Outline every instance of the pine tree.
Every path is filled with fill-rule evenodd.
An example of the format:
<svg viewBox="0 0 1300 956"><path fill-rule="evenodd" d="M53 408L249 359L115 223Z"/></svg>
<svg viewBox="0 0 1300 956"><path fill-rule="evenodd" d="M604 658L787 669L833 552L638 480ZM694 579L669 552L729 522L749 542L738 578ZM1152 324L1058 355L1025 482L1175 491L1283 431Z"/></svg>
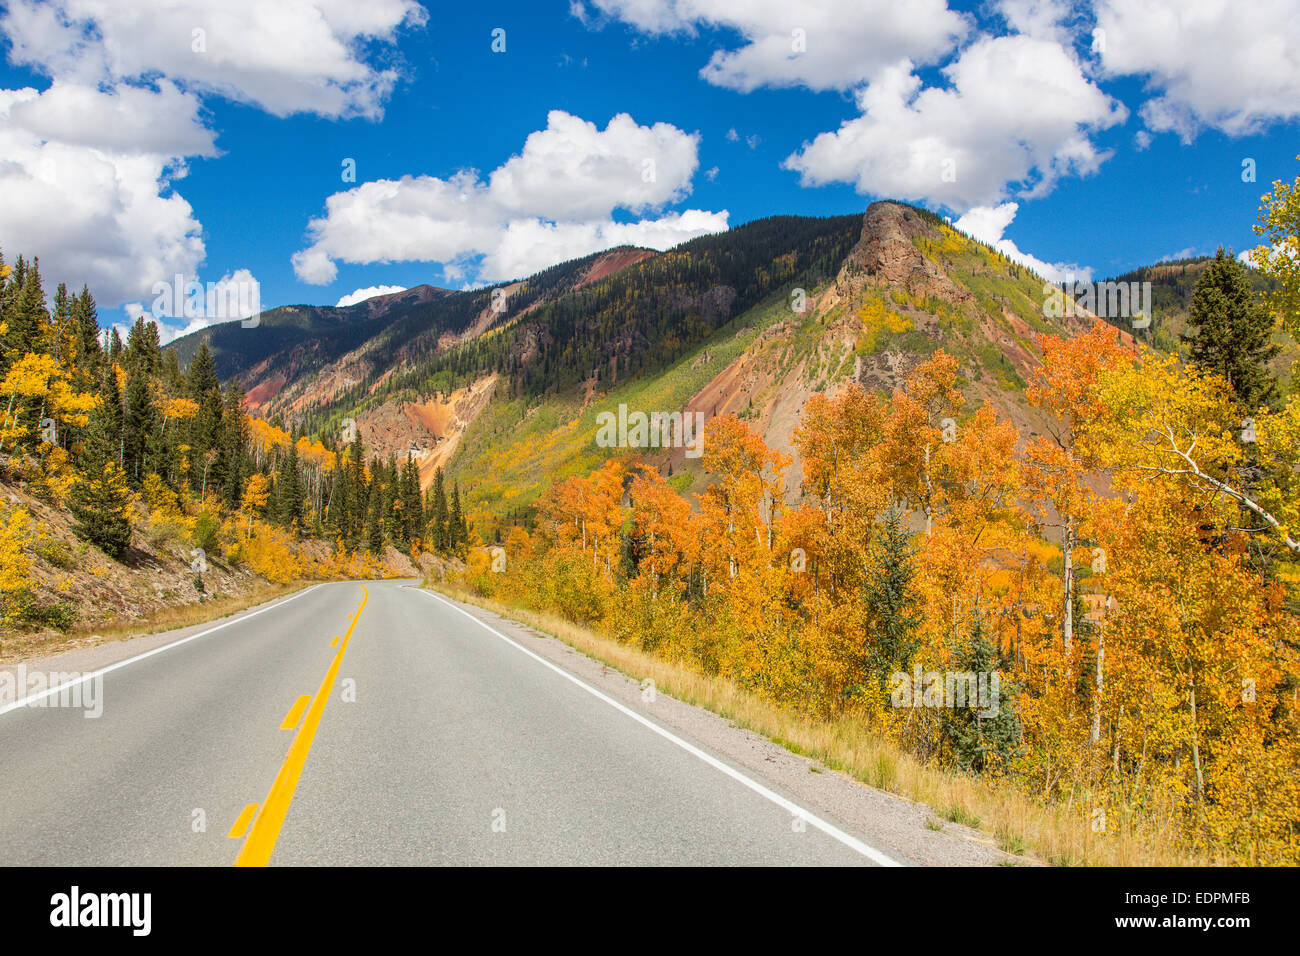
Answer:
<svg viewBox="0 0 1300 956"><path fill-rule="evenodd" d="M408 545L413 545L422 535L425 522L422 499L420 494L418 469L412 457L408 456L404 464L399 482L403 541Z"/></svg>
<svg viewBox="0 0 1300 956"><path fill-rule="evenodd" d="M160 341L156 323L148 320L142 315L136 319L128 334L124 363L131 372L141 372L149 376L157 375L162 369L162 357Z"/></svg>
<svg viewBox="0 0 1300 956"><path fill-rule="evenodd" d="M431 496L429 525L432 549L440 553L446 553L449 549L448 521L449 515L443 472L440 466L435 473Z"/></svg>
<svg viewBox="0 0 1300 956"><path fill-rule="evenodd" d="M977 689L982 679L991 699L971 701L968 697L964 706L957 706L954 700L938 711L943 737L950 749L954 763L961 770L979 773L1002 773L1021 745L1022 729L1016 705L1018 686L1002 679L998 651L986 636L982 618L976 615L972 632L964 644L954 649L950 666L955 673L975 675ZM998 675L997 694L992 694L994 672Z"/></svg>
<svg viewBox="0 0 1300 956"><path fill-rule="evenodd" d="M452 501L449 519L448 550L450 554L461 555L464 547L468 542L468 533L462 510L458 482L453 487Z"/></svg>
<svg viewBox="0 0 1300 956"><path fill-rule="evenodd" d="M385 496L380 489L372 489L371 504L369 511L367 533L367 547L372 554L379 555L383 554L385 536L384 531L385 524L384 503Z"/></svg>
<svg viewBox="0 0 1300 956"><path fill-rule="evenodd" d="M220 456L223 466L224 497L228 507L234 509L239 507L250 470L247 454L249 435L244 409L244 391L237 380L232 380L226 391L223 401L221 436L219 444ZM175 355L170 349L168 355Z"/></svg>
<svg viewBox="0 0 1300 956"><path fill-rule="evenodd" d="M382 478L381 490L382 502L383 528L386 536L395 542L403 541L403 519L401 513L401 497L399 491L399 476L395 456L391 455L386 463L381 467L378 458L373 462L372 471L378 481Z"/></svg>
<svg viewBox="0 0 1300 956"><path fill-rule="evenodd" d="M123 424L123 468L130 482L138 485L149 472L155 444L155 437L158 433L157 422L158 414L153 402L148 374L133 369L128 378L126 392L126 406Z"/></svg>
<svg viewBox="0 0 1300 956"><path fill-rule="evenodd" d="M296 445L290 441L289 447L281 461L276 481L278 510L276 514L279 523L287 528L293 528L301 524L303 514L304 492L300 474Z"/></svg>
<svg viewBox="0 0 1300 956"><path fill-rule="evenodd" d="M16 292L7 301L2 319L5 327L4 335L0 337L0 374L6 372L11 365L27 354L42 351L45 327L50 324L39 269L39 260L35 260L29 268L21 256L15 266L12 279Z"/></svg>
<svg viewBox="0 0 1300 956"><path fill-rule="evenodd" d="M890 511L874 544L874 570L866 576L862 596L866 625L864 640L866 671L875 676L882 690L893 673L907 672L920 642L917 630L922 618L912 583L914 572L908 534L897 511Z"/></svg>
<svg viewBox="0 0 1300 956"><path fill-rule="evenodd" d="M1273 324L1269 313L1253 292L1248 268L1221 248L1195 285L1188 326L1182 340L1188 344L1191 363L1201 370L1217 374L1227 380L1234 394L1247 413L1277 400L1277 382L1268 366L1280 349L1271 340Z"/></svg>
<svg viewBox="0 0 1300 956"><path fill-rule="evenodd" d="M111 557L120 558L129 546L130 534L130 498L125 475L115 461L109 460L99 469L85 472L73 485L69 495L69 508L76 521L75 533L98 547Z"/></svg>
<svg viewBox="0 0 1300 956"><path fill-rule="evenodd" d="M100 334L96 302L85 285L72 304L72 320L75 332L76 352L76 364L81 377L78 384L85 389L99 375L104 357L99 338Z"/></svg>
<svg viewBox="0 0 1300 956"><path fill-rule="evenodd" d="M78 464L85 471L92 473L102 472L105 463L112 461L120 464L122 447L123 413L121 395L116 374L110 366L103 371L98 394L99 402L90 413L88 424L81 438Z"/></svg>

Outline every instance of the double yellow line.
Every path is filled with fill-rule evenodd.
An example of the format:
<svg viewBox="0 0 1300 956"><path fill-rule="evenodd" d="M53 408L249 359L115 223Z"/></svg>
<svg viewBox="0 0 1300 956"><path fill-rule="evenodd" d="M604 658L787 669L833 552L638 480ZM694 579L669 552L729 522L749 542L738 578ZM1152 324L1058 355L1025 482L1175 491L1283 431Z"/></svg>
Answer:
<svg viewBox="0 0 1300 956"><path fill-rule="evenodd" d="M235 866L265 866L269 862L321 719L326 704L354 629L368 600L368 590L362 584L363 598L354 614L325 676L305 715L278 773L235 861ZM248 821L256 810L256 805L251 804L244 809L231 832L232 837L241 835L248 826ZM292 710L300 712L302 697ZM298 722L286 718L285 725L292 726Z"/></svg>

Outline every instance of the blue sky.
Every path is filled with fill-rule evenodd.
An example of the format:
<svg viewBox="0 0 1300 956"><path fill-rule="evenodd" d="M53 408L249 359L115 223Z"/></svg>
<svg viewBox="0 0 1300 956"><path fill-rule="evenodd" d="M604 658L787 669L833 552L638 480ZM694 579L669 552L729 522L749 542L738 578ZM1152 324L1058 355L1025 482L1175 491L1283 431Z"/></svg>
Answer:
<svg viewBox="0 0 1300 956"><path fill-rule="evenodd" d="M262 305L335 302L358 290L432 283L454 287L512 277L620 240L662 245L771 214L857 214L874 198L904 198L938 210L1052 275L1076 267L1099 278L1164 258L1249 247L1259 198L1272 180L1300 173L1300 29L1282 1L1262 0L1239 10L1225 0L1008 0L982 4L849 0L772 4L711 0L603 0L455 5L379 0L359 10L327 0L273 8L243 0L117 5L101 0L16 1L4 8L0 99L0 249L40 255L49 283L89 281L110 323L151 305L154 285L179 273L202 282L256 280ZM1245 159L1254 160L1255 181L1242 181ZM348 159L355 161L355 183L342 176ZM493 50L496 29L504 30L504 52Z"/></svg>

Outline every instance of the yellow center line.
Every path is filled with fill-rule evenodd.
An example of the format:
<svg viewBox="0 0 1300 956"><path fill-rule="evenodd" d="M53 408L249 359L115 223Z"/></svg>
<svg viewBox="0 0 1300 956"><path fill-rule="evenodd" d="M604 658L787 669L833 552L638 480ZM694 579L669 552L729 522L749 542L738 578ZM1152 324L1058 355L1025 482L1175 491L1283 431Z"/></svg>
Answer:
<svg viewBox="0 0 1300 956"><path fill-rule="evenodd" d="M303 695L298 697L294 704L284 719L281 725L281 729L295 729L298 725L303 712L311 699L309 695Z"/></svg>
<svg viewBox="0 0 1300 956"><path fill-rule="evenodd" d="M229 838L239 839L243 837L259 805L255 803L249 803L241 812L228 834Z"/></svg>
<svg viewBox="0 0 1300 956"><path fill-rule="evenodd" d="M333 647L337 646L340 639L340 635L336 635L333 639L330 646Z"/></svg>
<svg viewBox="0 0 1300 956"><path fill-rule="evenodd" d="M351 636L368 599L368 590L362 584L363 596L338 649L295 737L235 862L235 866L265 866L269 862L324 710Z"/></svg>

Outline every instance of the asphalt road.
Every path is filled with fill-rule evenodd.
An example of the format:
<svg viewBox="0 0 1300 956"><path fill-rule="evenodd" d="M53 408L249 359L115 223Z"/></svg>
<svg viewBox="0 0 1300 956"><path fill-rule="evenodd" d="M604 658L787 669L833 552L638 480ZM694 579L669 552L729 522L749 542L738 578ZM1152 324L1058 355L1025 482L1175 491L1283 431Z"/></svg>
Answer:
<svg viewBox="0 0 1300 956"><path fill-rule="evenodd" d="M887 865L895 861L843 827L798 805L773 784L730 763L629 705L615 700L435 595L399 581L319 585L245 618L122 662L102 673L102 715L87 719L87 706L0 707L0 863L65 865L646 864ZM43 702L73 703L71 687Z"/></svg>

